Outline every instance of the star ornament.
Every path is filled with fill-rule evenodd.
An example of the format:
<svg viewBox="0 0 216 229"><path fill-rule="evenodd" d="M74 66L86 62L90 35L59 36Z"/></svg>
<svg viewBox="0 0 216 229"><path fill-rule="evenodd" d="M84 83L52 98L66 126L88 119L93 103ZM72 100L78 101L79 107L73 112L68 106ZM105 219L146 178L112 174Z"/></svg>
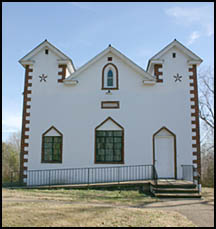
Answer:
<svg viewBox="0 0 216 229"><path fill-rule="evenodd" d="M180 83L181 81L182 76L181 76L177 73L176 77L175 74L173 77L175 78L175 82L177 82L179 79Z"/></svg>
<svg viewBox="0 0 216 229"><path fill-rule="evenodd" d="M44 79L44 82L46 82L46 79L48 76L44 74L43 74L39 76L40 80L41 83Z"/></svg>

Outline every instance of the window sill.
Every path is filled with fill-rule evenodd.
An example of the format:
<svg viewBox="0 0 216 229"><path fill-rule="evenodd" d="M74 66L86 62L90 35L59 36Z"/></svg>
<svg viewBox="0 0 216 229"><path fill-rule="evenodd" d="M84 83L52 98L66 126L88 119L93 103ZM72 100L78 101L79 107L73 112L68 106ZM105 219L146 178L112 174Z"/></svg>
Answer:
<svg viewBox="0 0 216 229"><path fill-rule="evenodd" d="M41 161L41 163L46 164L44 163L49 164L62 164L62 162L58 162L48 161Z"/></svg>
<svg viewBox="0 0 216 229"><path fill-rule="evenodd" d="M114 87L105 87L101 88L101 90L118 90L120 88Z"/></svg>
<svg viewBox="0 0 216 229"><path fill-rule="evenodd" d="M124 162L95 162L95 164L124 164Z"/></svg>

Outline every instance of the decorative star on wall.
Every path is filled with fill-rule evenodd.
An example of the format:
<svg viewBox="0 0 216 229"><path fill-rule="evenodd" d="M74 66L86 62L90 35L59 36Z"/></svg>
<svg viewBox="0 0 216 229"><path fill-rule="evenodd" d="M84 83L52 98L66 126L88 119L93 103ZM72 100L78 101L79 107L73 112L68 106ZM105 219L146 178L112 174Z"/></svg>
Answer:
<svg viewBox="0 0 216 229"><path fill-rule="evenodd" d="M44 82L46 82L46 79L48 76L44 74L43 74L39 76L40 80L41 83L44 79Z"/></svg>
<svg viewBox="0 0 216 229"><path fill-rule="evenodd" d="M176 77L175 74L173 77L175 78L175 82L177 82L179 79L180 83L181 81L182 76L181 76L177 73Z"/></svg>

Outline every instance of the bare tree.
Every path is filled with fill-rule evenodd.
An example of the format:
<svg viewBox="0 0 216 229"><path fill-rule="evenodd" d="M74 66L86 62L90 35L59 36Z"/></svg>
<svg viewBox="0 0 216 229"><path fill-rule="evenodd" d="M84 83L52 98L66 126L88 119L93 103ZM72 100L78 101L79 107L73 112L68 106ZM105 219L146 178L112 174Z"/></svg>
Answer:
<svg viewBox="0 0 216 229"><path fill-rule="evenodd" d="M22 132L19 131L15 132L11 133L11 134L8 139L7 142L7 143L12 145L17 152L20 152L21 134L21 133Z"/></svg>
<svg viewBox="0 0 216 229"><path fill-rule="evenodd" d="M213 68L209 67L204 69L204 68L200 70L198 75L199 77L199 107L200 111L199 114L201 119L204 123L205 126L208 131L209 129L213 135L214 131L214 85Z"/></svg>
<svg viewBox="0 0 216 229"><path fill-rule="evenodd" d="M201 178L201 182L203 186L212 187L214 187L214 157L213 148L211 149L206 149L204 145L202 147L202 157L201 161L202 165L201 167L202 169Z"/></svg>
<svg viewBox="0 0 216 229"><path fill-rule="evenodd" d="M19 161L20 153L20 142L21 136L20 132L16 132L11 134L6 142L3 142L2 147L2 182L10 182L11 180L11 173L13 170L13 175L16 180L18 180L19 171L19 167L20 159Z"/></svg>
<svg viewBox="0 0 216 229"><path fill-rule="evenodd" d="M210 67L206 68L202 68L198 74L199 86L199 112L201 132L201 158L202 178L201 178L203 186L208 186L213 187L214 183L214 81L213 74L214 70Z"/></svg>

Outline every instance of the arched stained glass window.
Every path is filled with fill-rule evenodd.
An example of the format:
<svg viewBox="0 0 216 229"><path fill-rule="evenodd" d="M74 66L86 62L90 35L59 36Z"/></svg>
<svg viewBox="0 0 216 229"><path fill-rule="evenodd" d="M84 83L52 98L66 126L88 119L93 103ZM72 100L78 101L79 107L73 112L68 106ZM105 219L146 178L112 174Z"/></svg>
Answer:
<svg viewBox="0 0 216 229"><path fill-rule="evenodd" d="M108 63L103 67L102 72L102 90L117 90L119 89L118 76L118 71L117 67L113 64L112 63Z"/></svg>
<svg viewBox="0 0 216 229"><path fill-rule="evenodd" d="M107 86L111 86L112 88L113 84L113 74L112 70L109 70L107 74Z"/></svg>

